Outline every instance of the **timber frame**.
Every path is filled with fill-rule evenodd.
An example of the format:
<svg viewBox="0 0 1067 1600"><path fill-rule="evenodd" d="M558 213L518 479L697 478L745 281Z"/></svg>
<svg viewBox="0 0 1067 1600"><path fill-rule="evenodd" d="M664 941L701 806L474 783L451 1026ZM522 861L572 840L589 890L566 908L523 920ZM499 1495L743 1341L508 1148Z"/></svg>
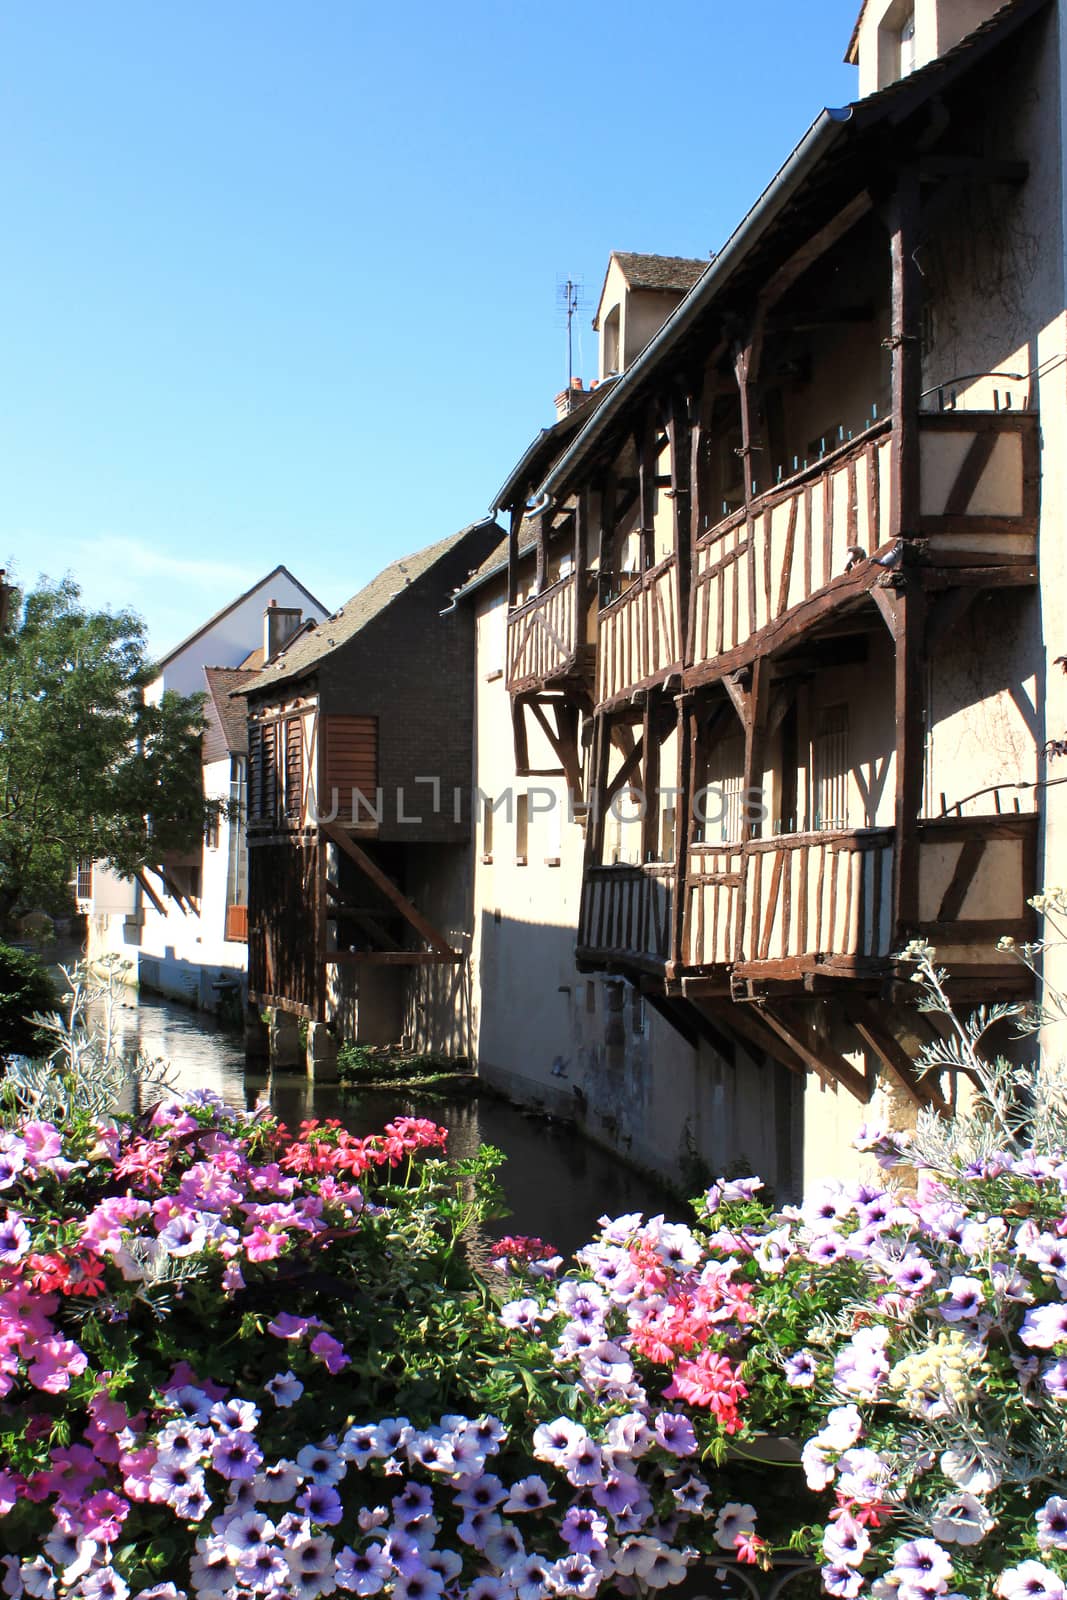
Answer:
<svg viewBox="0 0 1067 1600"><path fill-rule="evenodd" d="M972 61L979 72L998 36L992 25L968 51L861 106L856 129L722 288L689 318L687 340L650 348L616 393L610 423L598 418L538 494L562 510L541 516L537 574L557 529L575 530L575 592L597 592L589 817L577 951L579 969L628 977L694 1039L704 1029L867 1101L877 1070L919 1103L946 1109L942 1087L918 1078L900 1032L897 1000L911 970L899 955L912 938L951 948L954 990L962 997L1018 999L1029 992L1029 974L996 947L996 936L1032 937L1038 815L1004 808L998 790L984 815L931 803L925 788L925 686L930 660L980 596L1036 585L1041 440L1032 392L973 407L925 394L922 250L965 172L933 107ZM858 660L890 657L892 821L850 828L818 819L803 829L778 756L798 694L836 661ZM804 382L799 331L854 325L851 348L866 348L876 401L860 419L771 470L804 423L786 385ZM715 751L727 737L741 752L739 825L718 839L700 823L695 805ZM646 813L639 854L614 862L605 853L605 816L627 785L644 790ZM659 860L647 803L668 781L680 798L673 860ZM967 183L1018 186L1026 181L1026 163L966 165ZM575 695L577 677L513 682L518 717L548 688ZM779 822L749 805L770 769L781 778ZM662 731L676 729L677 771L659 773ZM553 588L510 614L525 628ZM619 529L638 553L620 582ZM999 26L1005 35L1040 7L1026 4ZM892 139L882 136L879 102L892 110Z"/></svg>

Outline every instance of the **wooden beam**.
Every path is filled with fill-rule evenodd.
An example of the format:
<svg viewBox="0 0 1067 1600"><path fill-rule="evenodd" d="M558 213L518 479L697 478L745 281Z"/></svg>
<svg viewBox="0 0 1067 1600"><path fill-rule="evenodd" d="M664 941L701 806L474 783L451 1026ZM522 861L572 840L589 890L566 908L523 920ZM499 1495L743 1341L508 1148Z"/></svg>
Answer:
<svg viewBox="0 0 1067 1600"><path fill-rule="evenodd" d="M807 1064L779 1033L767 1026L765 1014L756 1006L745 1003L715 1002L694 996L694 1002L703 1008L728 1032L734 1032L763 1055L768 1055L797 1076L806 1077Z"/></svg>
<svg viewBox="0 0 1067 1600"><path fill-rule="evenodd" d="M396 950L392 951L327 951L323 958L323 965L434 965L457 964L463 959L461 953L453 950L447 954L437 951Z"/></svg>
<svg viewBox="0 0 1067 1600"><path fill-rule="evenodd" d="M605 790L603 805L604 814L608 812L615 798L642 764L644 753L644 740L642 736L633 746L620 769Z"/></svg>
<svg viewBox="0 0 1067 1600"><path fill-rule="evenodd" d="M906 940L917 924L919 915L919 846L918 823L922 804L925 756L924 720L925 706L925 593L916 581L898 593L895 661L895 806L894 895L894 939L897 944Z"/></svg>
<svg viewBox="0 0 1067 1600"><path fill-rule="evenodd" d="M460 959L461 953L454 950L447 940L397 887L387 875L345 831L334 824L322 824L321 832L347 854L364 874L397 908L403 917L430 946L447 958Z"/></svg>
<svg viewBox="0 0 1067 1600"><path fill-rule="evenodd" d="M773 1011L767 1004L761 1008L761 1018L820 1078L830 1077L843 1085L862 1103L867 1103L871 1095L871 1085L849 1062L824 1041L817 1038L812 1027L791 1013L787 1005L781 1004Z"/></svg>
<svg viewBox="0 0 1067 1600"><path fill-rule="evenodd" d="M917 258L920 236L920 194L917 168L913 166L902 168L891 204L891 332L889 342L892 355L891 404L892 421L891 490L891 532L895 535L915 535L919 529L920 499L920 454L919 413L922 391L921 331L922 277Z"/></svg>
<svg viewBox="0 0 1067 1600"><path fill-rule="evenodd" d="M855 197L834 217L803 244L770 278L758 298L764 311L777 302L807 270L853 228L872 208L871 195L864 190Z"/></svg>
<svg viewBox="0 0 1067 1600"><path fill-rule="evenodd" d="M874 1002L858 995L849 995L846 1001L846 1013L852 1025L863 1040L877 1055L892 1078L899 1083L916 1103L931 1106L944 1115L949 1108L933 1077L919 1074L911 1057L893 1034L888 1023Z"/></svg>

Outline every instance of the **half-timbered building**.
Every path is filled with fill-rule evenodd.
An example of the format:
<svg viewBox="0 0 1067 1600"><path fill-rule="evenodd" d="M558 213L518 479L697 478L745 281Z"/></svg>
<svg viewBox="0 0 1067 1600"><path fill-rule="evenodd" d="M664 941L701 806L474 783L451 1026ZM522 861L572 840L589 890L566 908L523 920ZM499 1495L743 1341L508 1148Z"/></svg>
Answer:
<svg viewBox="0 0 1067 1600"><path fill-rule="evenodd" d="M736 1062L771 1062L805 1088L809 1131L838 1152L874 1092L941 1105L948 1086L917 1078L912 1063L925 1025L908 1006L903 948L914 938L935 944L964 1000L1023 995L1028 974L997 939L1029 935L1042 843L1047 662L1061 650L1063 483L1065 338L1057 10L1044 0L982 5L917 0L919 56L901 48L899 7L868 0L851 48L866 97L819 116L732 236L548 466L524 460L497 502L511 514L506 659L518 775L562 774L586 822L576 957L582 973L625 979L688 1035ZM625 323L601 311L601 337Z"/></svg>
<svg viewBox="0 0 1067 1600"><path fill-rule="evenodd" d="M301 630L241 693L248 706L249 908L249 994L254 1006L331 1028L333 1034L369 1043L394 1042L405 1036L465 1047L461 977L469 936L467 854L470 825L472 626L469 614L450 606L450 595L501 534L487 519L390 566L318 627ZM434 1022L446 1010L452 1035L443 1039ZM326 1043L318 1028L312 1042Z"/></svg>

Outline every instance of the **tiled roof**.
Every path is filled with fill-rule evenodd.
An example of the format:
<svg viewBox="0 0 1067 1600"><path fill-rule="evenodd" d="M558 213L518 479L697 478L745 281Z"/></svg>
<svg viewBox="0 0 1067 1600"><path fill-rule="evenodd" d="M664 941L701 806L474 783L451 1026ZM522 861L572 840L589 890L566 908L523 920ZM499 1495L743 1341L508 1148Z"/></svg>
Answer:
<svg viewBox="0 0 1067 1600"><path fill-rule="evenodd" d="M312 630L300 633L245 685L240 686L239 693L259 692L311 672L325 657L346 644L386 609L393 599L427 572L473 530L472 525L388 566L342 607Z"/></svg>
<svg viewBox="0 0 1067 1600"><path fill-rule="evenodd" d="M257 675L254 669L204 667L208 693L204 709L207 726L204 732L202 752L205 765L223 758L228 754L246 754L248 749L245 702L230 697Z"/></svg>
<svg viewBox="0 0 1067 1600"><path fill-rule="evenodd" d="M631 288L681 292L688 292L709 264L708 260L616 251L612 253Z"/></svg>

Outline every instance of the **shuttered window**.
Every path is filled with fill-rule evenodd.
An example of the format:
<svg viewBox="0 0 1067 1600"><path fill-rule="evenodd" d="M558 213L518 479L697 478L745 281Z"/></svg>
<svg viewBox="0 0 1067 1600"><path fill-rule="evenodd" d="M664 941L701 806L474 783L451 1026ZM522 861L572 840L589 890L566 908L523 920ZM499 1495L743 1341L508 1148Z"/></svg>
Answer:
<svg viewBox="0 0 1067 1600"><path fill-rule="evenodd" d="M326 807L332 805L331 791L337 791L342 820L350 815L352 789L358 790L367 803L359 809L365 819L368 807L375 808L378 779L378 726L376 717L332 714L325 717L326 737L325 770Z"/></svg>
<svg viewBox="0 0 1067 1600"><path fill-rule="evenodd" d="M253 723L249 727L249 813L251 822L274 822L277 800L277 723Z"/></svg>
<svg viewBox="0 0 1067 1600"><path fill-rule="evenodd" d="M286 817L299 819L302 807L303 781L303 749L302 718L296 717L287 720L285 724L285 761L284 808Z"/></svg>

